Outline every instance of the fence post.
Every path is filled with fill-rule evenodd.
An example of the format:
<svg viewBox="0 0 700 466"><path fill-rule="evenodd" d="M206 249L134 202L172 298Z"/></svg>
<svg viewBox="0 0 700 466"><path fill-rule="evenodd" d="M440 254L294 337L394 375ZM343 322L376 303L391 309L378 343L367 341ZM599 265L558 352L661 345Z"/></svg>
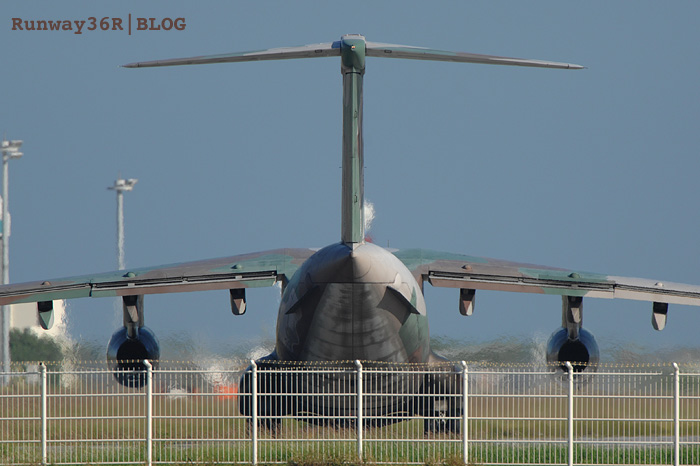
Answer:
<svg viewBox="0 0 700 466"><path fill-rule="evenodd" d="M41 431L40 435L41 443L41 449L42 465L48 464L47 434L48 429L47 428L47 369L43 362L39 366L40 372L41 394Z"/></svg>
<svg viewBox="0 0 700 466"><path fill-rule="evenodd" d="M463 438L463 464L468 464L469 452L468 433L469 435L468 424L468 418L469 414L468 409L468 403L469 399L468 394L468 367L466 361L461 361L462 368L463 398L462 402L463 404L462 434Z"/></svg>
<svg viewBox="0 0 700 466"><path fill-rule="evenodd" d="M680 462L680 373L678 364L674 362L673 364L674 372L674 407L673 411L674 421L674 466L679 466Z"/></svg>
<svg viewBox="0 0 700 466"><path fill-rule="evenodd" d="M251 381L251 425L252 433L251 431L252 453L252 464L256 465L258 461L258 396L257 383L258 375L257 370L258 368L254 360L251 359L250 363L252 368Z"/></svg>
<svg viewBox="0 0 700 466"><path fill-rule="evenodd" d="M356 402L357 416L356 426L357 434L357 451L358 461L362 463L363 453L363 426L364 422L363 417L363 376L362 365L359 360L355 360L355 365L357 369L356 388L356 394L357 398Z"/></svg>
<svg viewBox="0 0 700 466"><path fill-rule="evenodd" d="M142 360L146 368L146 439L147 445L146 460L148 466L152 466L153 446L153 373L152 371L153 367L149 360Z"/></svg>
<svg viewBox="0 0 700 466"><path fill-rule="evenodd" d="M567 369L568 387L567 402L568 400L567 419L568 457L568 466L573 466L574 462L574 402L573 398L574 392L574 386L573 367L571 363L567 361L565 364Z"/></svg>

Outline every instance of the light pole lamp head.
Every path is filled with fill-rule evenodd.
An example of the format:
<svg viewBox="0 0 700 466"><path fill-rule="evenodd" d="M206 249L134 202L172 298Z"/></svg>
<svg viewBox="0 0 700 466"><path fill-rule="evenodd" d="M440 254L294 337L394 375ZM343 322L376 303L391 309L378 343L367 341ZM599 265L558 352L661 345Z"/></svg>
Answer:
<svg viewBox="0 0 700 466"><path fill-rule="evenodd" d="M20 140L9 140L3 139L0 146L2 153L4 159L17 159L22 157L23 153L19 151L19 149L24 141Z"/></svg>
<svg viewBox="0 0 700 466"><path fill-rule="evenodd" d="M130 179L116 179L114 186L107 187L107 189L114 190L120 192L133 190L134 185L137 183L138 179L132 178Z"/></svg>

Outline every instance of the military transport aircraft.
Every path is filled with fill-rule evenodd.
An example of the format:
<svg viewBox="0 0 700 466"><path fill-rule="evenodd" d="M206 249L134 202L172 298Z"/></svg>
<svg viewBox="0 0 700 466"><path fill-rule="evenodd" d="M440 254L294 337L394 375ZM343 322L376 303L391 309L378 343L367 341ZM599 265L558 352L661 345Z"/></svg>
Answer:
<svg viewBox="0 0 700 466"><path fill-rule="evenodd" d="M366 41L362 35L345 35L335 42L257 51L133 63L123 66L132 68L340 56L343 87L342 186L342 220L340 241L320 249L278 249L210 260L59 279L44 279L31 283L0 286L0 304L36 302L42 327L50 327L54 300L87 297L123 297L123 327L112 336L107 355L116 368L140 368L140 363L130 366L127 360L159 359L159 348L153 333L144 326L144 296L148 294L229 289L232 314L240 315L246 311L246 288L282 284L282 298L278 313L275 350L264 361L334 361L363 360L393 363L429 363L443 360L430 349L427 309L423 294L423 284L459 289L459 312L472 315L476 289L559 295L562 299L562 325L548 341L547 359L551 362L575 361L580 372L596 364L600 355L594 337L581 326L583 297L632 299L652 302L652 323L659 331L665 326L668 304L700 305L700 287L649 280L601 275L423 249L389 250L365 241L363 202L363 79L367 57L375 57L570 69L584 68L573 64L446 51Z"/></svg>

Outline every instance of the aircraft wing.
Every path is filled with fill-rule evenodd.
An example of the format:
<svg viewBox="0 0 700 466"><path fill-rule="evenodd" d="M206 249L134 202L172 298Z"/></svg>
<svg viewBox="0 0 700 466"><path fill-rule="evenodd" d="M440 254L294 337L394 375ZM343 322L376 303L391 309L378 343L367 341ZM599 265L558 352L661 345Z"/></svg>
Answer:
<svg viewBox="0 0 700 466"><path fill-rule="evenodd" d="M288 280L299 266L316 251L311 249L278 249L223 258L145 268L134 269L59 279L51 279L33 282L0 286L0 305L31 302L40 302L85 297L113 297L177 292L248 288L274 285L278 281Z"/></svg>
<svg viewBox="0 0 700 466"><path fill-rule="evenodd" d="M613 276L521 263L420 249L412 249L393 252L409 269L419 281L428 281L432 286L458 288L468 290L490 290L545 294L578 297L615 298L647 301L656 303L694 305L700 307L700 286L671 283L663 281Z"/></svg>

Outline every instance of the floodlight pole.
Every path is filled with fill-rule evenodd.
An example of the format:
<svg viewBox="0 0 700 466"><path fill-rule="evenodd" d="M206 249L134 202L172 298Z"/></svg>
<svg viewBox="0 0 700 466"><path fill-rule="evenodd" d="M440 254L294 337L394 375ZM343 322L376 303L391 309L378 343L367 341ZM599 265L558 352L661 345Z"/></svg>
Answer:
<svg viewBox="0 0 700 466"><path fill-rule="evenodd" d="M9 159L19 159L24 154L19 151L23 141L19 140L7 140L3 138L0 147L2 152L3 172L2 205L2 284L9 284L9 249L10 221L8 210L9 176L8 165ZM1 334L2 344L2 372L6 373L10 373L10 353L9 344L10 322L10 306L4 304L1 308L2 317L0 320L2 324ZM7 376L0 378L0 385L5 385L7 382Z"/></svg>
<svg viewBox="0 0 700 466"><path fill-rule="evenodd" d="M114 185L106 189L115 190L117 194L117 252L118 266L119 270L125 270L124 243L124 225L123 202L123 191L131 191L138 180L136 179L120 179L122 178L116 180Z"/></svg>

